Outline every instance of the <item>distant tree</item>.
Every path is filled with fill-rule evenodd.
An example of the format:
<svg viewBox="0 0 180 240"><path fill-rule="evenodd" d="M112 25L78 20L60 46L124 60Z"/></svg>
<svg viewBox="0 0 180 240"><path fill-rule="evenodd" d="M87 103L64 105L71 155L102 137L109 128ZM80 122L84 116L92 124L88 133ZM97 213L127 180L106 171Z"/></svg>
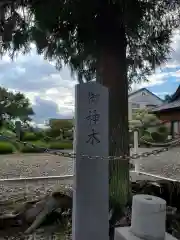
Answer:
<svg viewBox="0 0 180 240"><path fill-rule="evenodd" d="M164 98L165 102L169 103L171 101L172 97L172 95L167 94L167 96L166 94Z"/></svg>
<svg viewBox="0 0 180 240"><path fill-rule="evenodd" d="M1 127L5 120L11 120L19 118L20 120L27 119L27 118L30 120L29 116L34 114L33 110L30 103L29 99L25 97L25 95L21 93L20 92L16 93L11 92L4 88L0 88L0 117Z"/></svg>
<svg viewBox="0 0 180 240"><path fill-rule="evenodd" d="M47 131L48 133L54 137L57 137L61 135L63 139L66 137L66 132L71 131L73 128L73 120L63 119L51 119L48 124L50 128Z"/></svg>

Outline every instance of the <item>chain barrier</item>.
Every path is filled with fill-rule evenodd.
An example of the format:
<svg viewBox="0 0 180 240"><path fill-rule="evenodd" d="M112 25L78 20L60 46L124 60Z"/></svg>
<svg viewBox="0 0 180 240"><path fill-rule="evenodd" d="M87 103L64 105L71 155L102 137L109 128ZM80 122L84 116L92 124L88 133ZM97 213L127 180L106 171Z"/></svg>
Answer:
<svg viewBox="0 0 180 240"><path fill-rule="evenodd" d="M134 160L143 157L148 157L152 155L157 155L161 153L165 152L174 147L175 147L180 144L180 138L177 139L172 141L168 143L162 144L161 143L161 148L152 150L153 151L149 151L141 153L135 153L129 156L128 155L116 156L102 157L104 156L98 156L80 155L84 158L95 159L99 158L105 160ZM74 153L70 153L43 147L40 147L34 144L33 144L26 142L21 141L16 138L5 136L1 134L0 133L0 137L6 140L10 140L8 141L19 143L24 145L25 146L26 146L40 150L45 153L51 154L63 157L75 158L76 156L76 154ZM142 139L144 142L150 145L152 145L152 143Z"/></svg>

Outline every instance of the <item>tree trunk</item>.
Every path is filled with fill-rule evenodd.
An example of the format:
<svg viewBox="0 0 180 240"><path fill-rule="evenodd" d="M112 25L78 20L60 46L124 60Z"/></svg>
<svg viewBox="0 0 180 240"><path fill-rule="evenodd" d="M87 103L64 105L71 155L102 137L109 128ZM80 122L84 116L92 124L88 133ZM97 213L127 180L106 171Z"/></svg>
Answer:
<svg viewBox="0 0 180 240"><path fill-rule="evenodd" d="M170 133L172 137L173 140L175 134L174 133L174 129L175 121L171 121L171 124Z"/></svg>
<svg viewBox="0 0 180 240"><path fill-rule="evenodd" d="M109 88L109 156L116 156L129 155L129 145L128 122L128 82L127 77L126 54L126 41L124 32L121 36L121 42L118 42L118 44L110 44L102 47L98 61L97 72L97 81ZM116 160L111 160L109 163L110 197L110 203L121 208L127 204L129 197L129 161L125 159L120 159Z"/></svg>

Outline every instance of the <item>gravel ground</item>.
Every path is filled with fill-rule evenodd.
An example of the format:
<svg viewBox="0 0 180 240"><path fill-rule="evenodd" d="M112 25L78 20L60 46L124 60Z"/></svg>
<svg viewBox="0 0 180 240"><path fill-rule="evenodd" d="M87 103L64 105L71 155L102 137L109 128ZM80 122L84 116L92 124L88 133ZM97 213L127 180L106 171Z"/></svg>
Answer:
<svg viewBox="0 0 180 240"><path fill-rule="evenodd" d="M45 154L12 154L10 155L0 155L0 178L2 179L7 178L28 177L49 176L55 176L59 175L72 174L72 159L65 157L60 157L55 155Z"/></svg>
<svg viewBox="0 0 180 240"><path fill-rule="evenodd" d="M53 155L43 154L15 154L11 155L6 155L0 156L0 179L30 177L50 176L54 176L67 175L72 174L72 159ZM8 200L16 200L24 198L27 198L28 200L33 199L36 197L43 196L47 193L51 192L58 189L62 185L67 185L72 184L72 180L38 180L34 181L6 181L0 182L0 201L1 203Z"/></svg>
<svg viewBox="0 0 180 240"><path fill-rule="evenodd" d="M161 153L155 156L150 156L145 158L141 158L139 161L140 165L140 170L153 174L168 178L171 178L180 181L180 148L178 147L174 148L173 148L166 152ZM155 149L151 148L140 148L139 151L140 152L151 151Z"/></svg>
<svg viewBox="0 0 180 240"><path fill-rule="evenodd" d="M0 155L0 179L27 177L50 176L56 176L73 174L72 164L74 159L47 154L12 154L10 155ZM25 197L29 199L35 196L40 196L57 189L61 185L67 185L72 184L72 180L39 180L35 182L34 181L8 182L0 182L0 202L9 199L16 199ZM138 161L140 165L140 170L160 176L172 178L180 181L180 148L174 148L166 152L162 153L158 155L142 158ZM140 148L138 152L152 151L152 148ZM142 175L139 179L145 179Z"/></svg>
<svg viewBox="0 0 180 240"><path fill-rule="evenodd" d="M14 154L12 155L0 155L0 179L27 177L49 176L68 175L73 173L72 165L73 159L46 154ZM0 213L4 212L4 201L7 203L17 201L22 201L23 199L30 200L44 195L58 189L62 186L66 185L68 186L72 185L72 180L38 180L34 181L16 181L0 182ZM166 152L165 152L155 156L152 156L138 160L142 171L175 179L180 181L180 148L174 148ZM35 236L27 236L26 239L60 239L58 238L52 238L46 233L42 233L41 237ZM151 151L154 149L141 148L139 152ZM140 176L139 179L147 179L147 177ZM0 236L0 240L5 240L6 238ZM10 239L18 239L20 238L15 238L7 237Z"/></svg>

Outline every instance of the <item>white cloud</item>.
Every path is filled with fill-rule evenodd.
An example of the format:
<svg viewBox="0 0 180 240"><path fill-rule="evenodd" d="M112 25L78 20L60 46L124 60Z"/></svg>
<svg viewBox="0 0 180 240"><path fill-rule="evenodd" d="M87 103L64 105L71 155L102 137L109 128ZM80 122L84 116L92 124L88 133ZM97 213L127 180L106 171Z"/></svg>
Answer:
<svg viewBox="0 0 180 240"><path fill-rule="evenodd" d="M163 72L162 73L159 69L155 71L157 72L152 75L150 77L149 75L148 82L134 83L132 85L132 89L133 91L144 87L148 87L156 85L160 85L164 83L167 79L169 75L169 73Z"/></svg>
<svg viewBox="0 0 180 240"><path fill-rule="evenodd" d="M39 56L36 54L34 45L32 45L32 50L29 54L16 57L12 63L11 59L6 55L0 61L0 85L14 91L20 91L26 94L26 95L30 100L36 113L35 120L36 123L41 124L47 119L53 117L62 117L64 118L73 116L74 108L74 86L77 81L73 79L67 67L63 65L63 69L60 72L55 69L55 64L43 59L43 56ZM161 85L167 81L169 77L175 77L177 81L180 81L180 71L176 69L180 64L180 31L176 31L173 37L171 46L173 50L171 54L172 59L167 63L166 63L156 70L154 74L149 77L149 82L143 82L140 84L133 84L132 87L135 90L143 87L147 87ZM163 93L157 93L157 95L166 95L164 91ZM164 69L169 69L169 72L164 72Z"/></svg>

